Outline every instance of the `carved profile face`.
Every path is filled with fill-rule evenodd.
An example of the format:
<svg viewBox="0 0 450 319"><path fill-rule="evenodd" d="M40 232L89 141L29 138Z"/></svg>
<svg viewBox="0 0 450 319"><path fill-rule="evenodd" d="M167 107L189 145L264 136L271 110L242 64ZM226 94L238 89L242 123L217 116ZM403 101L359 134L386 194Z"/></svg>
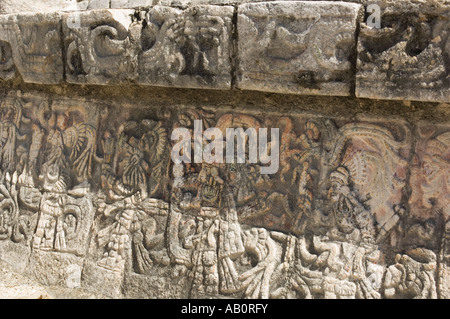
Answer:
<svg viewBox="0 0 450 319"><path fill-rule="evenodd" d="M66 130L68 128L69 124L69 119L67 115L63 114L58 114L57 117L57 128L62 131Z"/></svg>
<svg viewBox="0 0 450 319"><path fill-rule="evenodd" d="M349 193L348 192L349 177L349 173L346 168L341 166L342 167L338 167L335 171L331 173L330 178L331 182L331 186L328 193L328 198L334 203L338 202L341 195Z"/></svg>

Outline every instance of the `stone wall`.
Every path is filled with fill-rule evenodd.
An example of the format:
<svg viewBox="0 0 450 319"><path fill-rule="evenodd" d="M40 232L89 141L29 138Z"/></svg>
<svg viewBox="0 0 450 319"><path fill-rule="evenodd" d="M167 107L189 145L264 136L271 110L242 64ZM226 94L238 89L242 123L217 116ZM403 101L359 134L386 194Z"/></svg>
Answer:
<svg viewBox="0 0 450 319"><path fill-rule="evenodd" d="M268 2L218 1L55 1L0 1L0 92L1 96L0 159L0 258L22 273L42 283L89 290L102 296L123 298L450 298L449 250L450 222L450 46L449 33L450 3L446 1L290 1ZM229 128L270 134L270 146L279 145L279 168L274 174L261 174L262 167L269 165L260 148L258 162L249 163L251 149L246 150L246 163L221 163L201 161L174 163L170 153L178 145L172 134L178 127L189 135L207 130L226 136ZM380 28L370 27L366 7L375 2L380 10ZM184 150L211 149L211 137L198 141L193 137ZM279 129L279 144L272 133ZM210 154L220 157L219 147Z"/></svg>

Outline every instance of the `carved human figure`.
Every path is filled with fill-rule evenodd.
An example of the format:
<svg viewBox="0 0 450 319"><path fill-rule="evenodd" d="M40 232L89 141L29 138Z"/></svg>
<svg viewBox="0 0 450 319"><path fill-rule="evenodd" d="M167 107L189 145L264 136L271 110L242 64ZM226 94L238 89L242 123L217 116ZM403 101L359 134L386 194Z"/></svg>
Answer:
<svg viewBox="0 0 450 319"><path fill-rule="evenodd" d="M329 190L328 195L332 205L332 212L338 231L345 235L343 236L348 239L352 238L357 241L372 242L374 241L375 232L374 219L369 210L364 206L362 201L358 197L356 193L350 188L350 175L348 171L345 167L341 166L330 174L331 186Z"/></svg>
<svg viewBox="0 0 450 319"><path fill-rule="evenodd" d="M306 224L306 219L310 216L312 208L313 200L313 180L309 170L310 166L309 162L305 160L302 165L295 168L293 176L292 183L296 182L298 178L298 189L297 200L299 211L297 215L293 224L293 228L298 230L303 231ZM306 218L301 219L305 215Z"/></svg>
<svg viewBox="0 0 450 319"><path fill-rule="evenodd" d="M44 154L44 162L39 178L43 183L43 188L48 191L52 191L61 193L68 190L77 191L80 195L85 194L89 189L89 179L91 175L93 156L95 152L96 130L93 126L82 121L74 122L75 112L55 112L49 122L50 130L46 140L46 148Z"/></svg>
<svg viewBox="0 0 450 319"><path fill-rule="evenodd" d="M198 293L209 294L217 294L219 291L219 279L217 253L217 236L219 229L219 220L218 215L219 213L217 209L202 208L202 209L198 217L196 217L196 223L197 227L193 242L195 248L192 257L194 265L191 276L192 276L192 289L191 293L196 296Z"/></svg>
<svg viewBox="0 0 450 319"><path fill-rule="evenodd" d="M2 114L0 124L0 155L1 167L0 167L3 172L7 171L12 173L16 170L17 150L17 144L16 144L18 140L23 140L27 137L20 134L19 130L20 122L22 118L22 112L20 107L7 107L2 110Z"/></svg>
<svg viewBox="0 0 450 319"><path fill-rule="evenodd" d="M48 250L64 250L66 247L65 233L60 220L63 215L64 209L64 197L57 193L45 192L41 200L40 207L40 214L36 230L33 237L33 241L32 245L33 249Z"/></svg>

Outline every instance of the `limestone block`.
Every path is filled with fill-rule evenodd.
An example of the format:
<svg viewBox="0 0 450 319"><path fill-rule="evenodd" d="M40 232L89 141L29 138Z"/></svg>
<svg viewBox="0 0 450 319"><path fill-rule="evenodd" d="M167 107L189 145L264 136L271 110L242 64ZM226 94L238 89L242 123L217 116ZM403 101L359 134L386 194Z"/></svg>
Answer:
<svg viewBox="0 0 450 319"><path fill-rule="evenodd" d="M51 286L58 286L72 288L76 288L81 286L81 271L83 268L84 259L71 254L63 254L56 252L35 251L30 255L29 267L26 269L25 274L43 284Z"/></svg>
<svg viewBox="0 0 450 319"><path fill-rule="evenodd" d="M87 247L90 229L92 224L94 211L91 202L86 198L75 198L70 196L48 193L44 193L41 200L40 207L40 214L33 240L32 246L34 250L53 251L71 253L80 256L84 255Z"/></svg>
<svg viewBox="0 0 450 319"><path fill-rule="evenodd" d="M134 273L126 273L124 278L123 293L125 298L138 299L184 299L188 297L189 289L187 282L187 278L185 276L179 277L171 277L177 270L172 267L166 267L166 271L167 273L160 275L147 276ZM172 273L168 272L172 271Z"/></svg>
<svg viewBox="0 0 450 319"><path fill-rule="evenodd" d="M18 13L33 12L37 13L52 12L71 10L78 10L79 6L76 0L24 0L20 1L10 0L5 0L0 3L0 14Z"/></svg>
<svg viewBox="0 0 450 319"><path fill-rule="evenodd" d="M62 25L64 40L67 83L83 83L105 85L135 80L137 76L137 41L139 37L137 24L133 23L134 10L110 9L112 10L93 10L84 12L70 13L64 15Z"/></svg>
<svg viewBox="0 0 450 319"><path fill-rule="evenodd" d="M84 265L81 280L81 287L89 291L95 292L110 298L122 298L122 293L121 289L123 280L123 275L124 274L106 270L100 267L95 263L89 260L87 260Z"/></svg>
<svg viewBox="0 0 450 319"><path fill-rule="evenodd" d="M285 2L248 3L239 6L237 26L238 30L238 60L237 83L238 88L244 89L285 93L295 93L325 95L350 95L350 88L352 80L352 68L351 59L356 43L355 35L358 15L361 8L358 4L336 2Z"/></svg>
<svg viewBox="0 0 450 319"><path fill-rule="evenodd" d="M154 1L152 0L112 0L111 3L111 8L130 8L145 7L149 7L153 5Z"/></svg>
<svg viewBox="0 0 450 319"><path fill-rule="evenodd" d="M168 6L181 7L185 7L199 5L232 5L236 3L242 3L246 1L240 0L157 0L156 3L158 5Z"/></svg>
<svg viewBox="0 0 450 319"><path fill-rule="evenodd" d="M87 9L91 9L89 10L96 9L106 9L110 8L110 0L90 0L88 4L88 5Z"/></svg>
<svg viewBox="0 0 450 319"><path fill-rule="evenodd" d="M370 27L366 23L362 23L358 40L358 52L356 82L356 96L365 98L413 100L436 102L450 102L450 81L448 57L450 50L449 30L450 26L450 3L440 1L428 2L412 1L378 1L381 9L380 21L381 25L380 29Z"/></svg>
<svg viewBox="0 0 450 319"><path fill-rule="evenodd" d="M28 266L28 262L31 252L30 248L22 244L9 241L2 241L0 244L0 259L6 262L10 265L13 270L19 273L24 273Z"/></svg>
<svg viewBox="0 0 450 319"><path fill-rule="evenodd" d="M31 13L27 14L7 15L0 16L0 42L2 58L0 77L4 79L10 79L14 77L16 71L20 74L25 82L32 83L51 84L60 83L63 78L63 67L60 32L60 23L61 13Z"/></svg>
<svg viewBox="0 0 450 319"><path fill-rule="evenodd" d="M128 3L130 2L127 0L111 0L111 2L110 6L112 9L121 8L129 8Z"/></svg>
<svg viewBox="0 0 450 319"><path fill-rule="evenodd" d="M139 70L139 83L151 85L196 88L230 89L231 83L231 42L233 7L225 6L196 6L183 10L167 7L155 6L146 14L145 19L146 24L142 31L140 43Z"/></svg>

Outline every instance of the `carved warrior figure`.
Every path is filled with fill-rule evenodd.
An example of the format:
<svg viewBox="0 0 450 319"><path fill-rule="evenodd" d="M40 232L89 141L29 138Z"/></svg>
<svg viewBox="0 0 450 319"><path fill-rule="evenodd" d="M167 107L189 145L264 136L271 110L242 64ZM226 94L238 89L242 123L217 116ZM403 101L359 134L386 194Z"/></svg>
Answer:
<svg viewBox="0 0 450 319"><path fill-rule="evenodd" d="M3 108L0 123L0 140L1 168L2 172L6 172L13 173L16 169L20 170L20 167L16 166L24 159L19 158L20 153L25 153L25 152L18 142L26 140L27 136L20 133L20 126L22 122L28 122L22 115L22 109L21 102L17 99L13 103L13 105L9 105Z"/></svg>
<svg viewBox="0 0 450 319"><path fill-rule="evenodd" d="M234 198L228 189L227 181L222 178L218 167L204 164L198 173L194 173L184 177L182 188L175 189L175 194L171 202L170 219L168 234L172 242L169 246L169 253L172 259L190 269L191 291L191 296L210 295L219 293L231 293L236 291L240 286L237 272L233 260L241 256L244 251ZM180 221L184 217L184 224L195 231L191 232L185 228L180 229ZM198 190L196 198L192 194L196 188ZM181 243L179 235L185 235ZM191 181L191 186L186 182Z"/></svg>
<svg viewBox="0 0 450 319"><path fill-rule="evenodd" d="M299 163L302 163L311 158L318 157L319 155L319 146L320 132L318 129L316 124L312 122L307 122L306 125L305 133L297 137L293 131L294 126L291 119L287 117L284 117L279 120L279 124L283 125L284 127L281 137L280 150L280 163L282 167L280 174L280 178L282 182L286 181L284 176L291 168L290 160L292 159Z"/></svg>
<svg viewBox="0 0 450 319"><path fill-rule="evenodd" d="M49 121L50 130L47 136L44 157L40 179L43 183L44 190L54 192L65 192L71 190L75 193L85 194L89 189L89 179L91 176L92 162L95 151L96 129L91 125L84 122L74 122L74 113L70 114L62 113L56 114L54 113Z"/></svg>
<svg viewBox="0 0 450 319"><path fill-rule="evenodd" d="M241 226L238 221L236 198L245 201L244 189L237 190L236 197L230 180L244 182L240 171L229 172L226 168L227 164L202 164L177 164L173 166L173 174L176 181L173 185L167 233L169 245L168 252L172 261L188 270L191 297L211 296L217 294L233 294L241 289L241 281L238 277L235 261L241 257L245 250L242 238ZM208 114L203 112L184 113L180 118L180 124L193 128L193 120L203 115L205 128L210 126ZM225 115L218 122L216 126L223 129L234 120L229 116Z"/></svg>
<svg viewBox="0 0 450 319"><path fill-rule="evenodd" d="M450 212L450 132L437 132L437 127L427 125L419 127L418 131L421 138L416 147L415 162L412 168L411 180L412 192L409 201L411 208L411 213L417 216L429 216L430 219L428 223L417 223L410 228L410 230L414 237L420 239L429 245L433 245L439 248L438 258L439 270L438 276L441 278L439 282L441 296L448 296L448 284L445 278L448 277L448 267L450 264L450 239L449 241ZM441 223L445 224L442 235L442 239L437 237L440 232L438 226Z"/></svg>
<svg viewBox="0 0 450 319"><path fill-rule="evenodd" d="M66 112L54 111L47 123L39 123L39 127L43 127L47 132L44 151L42 152L43 162L39 178L44 192L38 206L40 213L32 245L33 249L64 251L73 250L67 242L80 234L82 219L80 206L84 209L83 213L86 217L90 211L84 202L89 201L85 197L90 189L90 182L93 158L95 153L96 129L91 125L83 121L79 110L70 110ZM43 142L42 129L33 136L32 142ZM80 205L72 203L75 197L79 198ZM39 151L35 150L33 155L37 156ZM42 116L40 120L45 120Z"/></svg>
<svg viewBox="0 0 450 319"><path fill-rule="evenodd" d="M329 191L329 196L332 206L332 213L338 230L344 234L350 235L348 239L361 240L368 242L374 242L375 238L375 220L368 208L364 206L364 205L353 191L349 188L350 180L350 176L348 170L344 167L339 167L330 175L331 183L331 187ZM360 231L360 235L356 233Z"/></svg>
<svg viewBox="0 0 450 319"><path fill-rule="evenodd" d="M426 209L431 209L435 211L441 210L446 220L450 215L450 175L449 171L450 161L450 132L445 132L427 141L421 158L418 158L418 164L414 169L414 173L413 182L416 183L413 193L410 200L410 204L418 204Z"/></svg>
<svg viewBox="0 0 450 319"><path fill-rule="evenodd" d="M157 232L157 222L154 216L167 216L168 204L160 200L148 198L142 202L138 195L134 195L112 204L103 203L99 211L107 217L114 217L114 221L111 225L99 231L98 238L98 243L100 247L104 248L103 258L98 262L98 266L114 271L121 272L124 268L125 262L129 256L128 253L132 251L136 263L135 267L139 273L145 273L153 266L154 260L168 265L168 257L160 256L156 259L154 254L150 257L149 250L155 247L163 241L163 234Z"/></svg>
<svg viewBox="0 0 450 319"><path fill-rule="evenodd" d="M158 226L161 222L154 216L167 216L168 203L149 197L165 191L164 185L166 182L168 165L167 152L167 134L161 122L145 119L140 122L128 121L119 127L116 139L109 130L105 131L101 145L103 153L102 164L102 185L107 197L102 200L99 212L109 219L113 219L112 224L101 230L98 237L98 244L104 251L104 257L97 263L102 267L115 271L122 271L129 252L132 251L135 262L135 267L139 273L146 273L156 263L168 264L167 255L162 251L151 251L162 242L164 238Z"/></svg>

